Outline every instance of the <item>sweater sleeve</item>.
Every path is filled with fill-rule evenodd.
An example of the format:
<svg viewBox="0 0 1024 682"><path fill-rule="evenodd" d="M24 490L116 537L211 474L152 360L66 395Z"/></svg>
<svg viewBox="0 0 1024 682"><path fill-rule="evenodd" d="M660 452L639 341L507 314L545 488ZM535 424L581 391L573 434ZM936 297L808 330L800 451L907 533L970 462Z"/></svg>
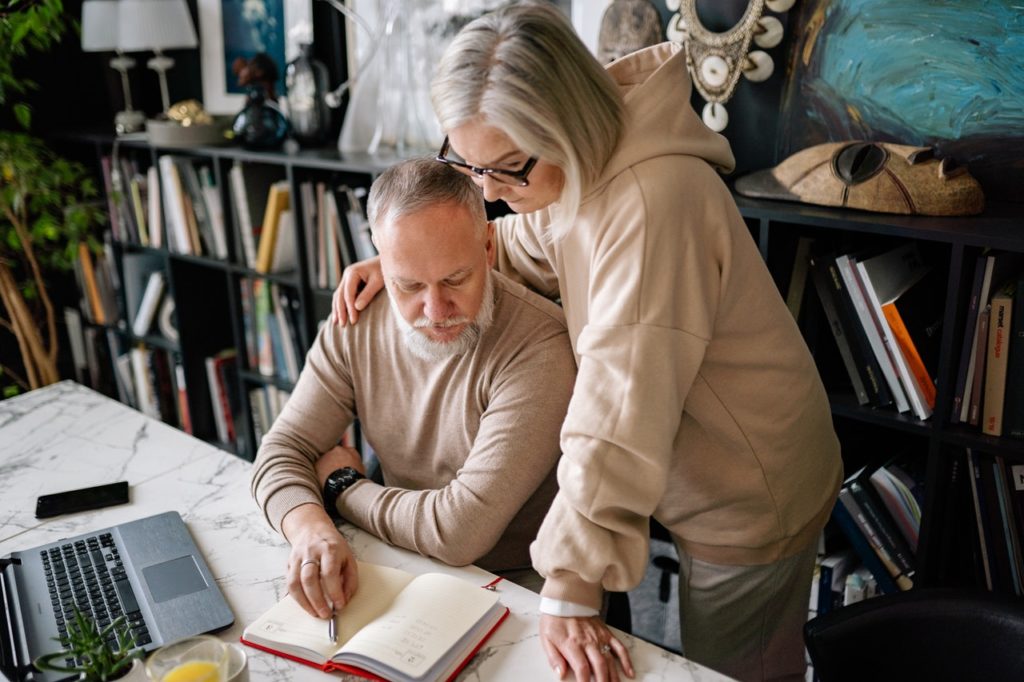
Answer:
<svg viewBox="0 0 1024 682"><path fill-rule="evenodd" d="M308 503L323 504L322 497L315 470L315 463L318 457L338 443L354 417L354 396L350 375L340 347L340 335L346 331L334 325L324 325L307 355L306 362L290 398L262 441L255 461L251 478L251 491L270 525L279 531L281 521L289 511L300 505Z"/></svg>
<svg viewBox="0 0 1024 682"><path fill-rule="evenodd" d="M541 211L536 214L528 216L514 214L501 217L494 221L496 237L497 253L495 268L504 275L551 299L556 299L559 295L559 285L557 275L550 260L550 254L545 250L540 232L536 230L535 223L542 221L547 211Z"/></svg>
<svg viewBox="0 0 1024 682"><path fill-rule="evenodd" d="M453 566L476 562L493 548L515 516L554 468L559 455L559 431L573 387L574 363L564 332L528 346L503 368L490 388L487 407L467 459L451 482L437 490L408 490L364 482L347 491L338 502L339 511L347 519L389 543L438 559Z"/></svg>

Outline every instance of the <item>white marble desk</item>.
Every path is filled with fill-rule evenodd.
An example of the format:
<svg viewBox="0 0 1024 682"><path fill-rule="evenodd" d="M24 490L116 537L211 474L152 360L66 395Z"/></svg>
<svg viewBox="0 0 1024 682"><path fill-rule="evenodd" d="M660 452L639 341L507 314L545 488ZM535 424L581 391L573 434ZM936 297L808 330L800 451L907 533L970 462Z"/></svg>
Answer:
<svg viewBox="0 0 1024 682"><path fill-rule="evenodd" d="M64 382L0 403L0 555L159 512L176 509L182 515L234 612L236 624L218 635L226 641L237 641L244 627L287 593L283 572L288 553L287 543L268 527L248 491L250 464L73 382ZM537 635L539 596L518 586L503 581L499 592L512 613L461 674L459 680L499 681L554 680ZM45 520L34 518L35 498L41 494L101 484L126 479L131 485L131 504ZM455 568L387 545L359 529L345 525L343 531L361 560L399 567L412 572L445 571L485 585L491 574L475 567ZM625 636L639 679L706 682L728 678L640 640ZM248 649L251 681L324 681L324 673L275 656Z"/></svg>

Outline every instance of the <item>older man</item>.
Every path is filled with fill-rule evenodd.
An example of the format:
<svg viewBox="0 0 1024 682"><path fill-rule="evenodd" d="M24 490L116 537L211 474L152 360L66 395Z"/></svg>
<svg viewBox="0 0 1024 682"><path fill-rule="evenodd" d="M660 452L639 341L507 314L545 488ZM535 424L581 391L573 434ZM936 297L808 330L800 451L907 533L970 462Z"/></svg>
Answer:
<svg viewBox="0 0 1024 682"><path fill-rule="evenodd" d="M375 299L356 326L323 325L290 400L262 442L252 477L252 492L271 525L282 532L292 546L288 567L290 594L311 613L324 617L347 602L357 585L356 562L330 516L338 515L388 542L455 565L473 563L528 583L532 574L528 549L556 491L553 468L559 455L559 431L572 392L575 364L560 308L492 270L495 254L493 227L487 223L481 195L469 178L431 160L412 160L390 168L373 183L368 200L369 217L388 296ZM352 448L334 447L356 415L381 464L384 486L365 479L362 459Z"/></svg>

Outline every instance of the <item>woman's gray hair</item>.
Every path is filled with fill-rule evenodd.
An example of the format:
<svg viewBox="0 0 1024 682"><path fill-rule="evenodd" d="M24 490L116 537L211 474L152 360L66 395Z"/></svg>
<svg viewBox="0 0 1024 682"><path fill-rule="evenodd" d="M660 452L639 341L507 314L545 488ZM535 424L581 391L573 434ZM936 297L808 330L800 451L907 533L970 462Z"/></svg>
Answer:
<svg viewBox="0 0 1024 682"><path fill-rule="evenodd" d="M619 142L625 122L621 92L606 71L585 46L563 14L549 3L524 2L498 9L467 24L446 48L431 85L432 102L442 128L447 132L478 119L503 131L522 152L558 166L566 177L560 200L553 209L555 237L566 232L576 217L581 199L600 175Z"/></svg>
<svg viewBox="0 0 1024 682"><path fill-rule="evenodd" d="M469 177L431 158L416 158L397 163L384 171L372 184L367 201L367 211L370 227L375 236L382 227L405 215L416 212L430 205L452 202L467 209L478 224L481 234L485 233L487 220L482 193Z"/></svg>

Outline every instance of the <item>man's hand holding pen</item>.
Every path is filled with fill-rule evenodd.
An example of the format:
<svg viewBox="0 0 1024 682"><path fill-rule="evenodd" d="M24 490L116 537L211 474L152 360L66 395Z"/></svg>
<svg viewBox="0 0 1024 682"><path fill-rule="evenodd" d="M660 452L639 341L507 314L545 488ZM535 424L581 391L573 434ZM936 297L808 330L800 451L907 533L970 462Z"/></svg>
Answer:
<svg viewBox="0 0 1024 682"><path fill-rule="evenodd" d="M342 610L358 589L358 574L356 561L346 540L338 531L321 504L308 503L291 510L283 519L282 530L291 545L291 550L286 573L289 592L299 605L313 616L332 620L332 610Z"/></svg>

